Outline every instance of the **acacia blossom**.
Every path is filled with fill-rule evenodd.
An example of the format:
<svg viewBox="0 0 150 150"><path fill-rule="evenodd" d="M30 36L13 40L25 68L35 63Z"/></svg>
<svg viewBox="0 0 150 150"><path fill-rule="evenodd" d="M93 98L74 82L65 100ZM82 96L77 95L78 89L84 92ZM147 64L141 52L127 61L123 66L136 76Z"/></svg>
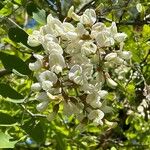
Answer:
<svg viewBox="0 0 150 150"><path fill-rule="evenodd" d="M68 18L73 20L70 22L61 22L59 19L55 18L50 14L47 18L47 24L43 26L38 30L33 31L33 34L29 35L28 40L28 44L31 46L36 46L40 44L43 46L44 50L43 54L33 54L37 61L29 64L29 68L33 71L37 81L31 85L31 89L36 95L36 99L40 102L36 107L38 111L42 112L48 109L50 104L54 109L48 116L48 120L52 120L59 111L56 106L61 105L63 106L63 113L68 116L73 115L81 122L87 120L94 125L103 125L106 112L107 113L111 111L105 102L109 93L106 88L116 89L118 85L117 81L125 79L125 75L129 69L128 65L130 62L131 56L131 52L123 50L123 44L127 36L125 33L118 33L115 22L112 22L111 26L107 27L103 22L96 22L96 12L92 9L86 9L82 15L75 14L73 6L68 10ZM115 49L115 45L119 45L120 49Z"/></svg>

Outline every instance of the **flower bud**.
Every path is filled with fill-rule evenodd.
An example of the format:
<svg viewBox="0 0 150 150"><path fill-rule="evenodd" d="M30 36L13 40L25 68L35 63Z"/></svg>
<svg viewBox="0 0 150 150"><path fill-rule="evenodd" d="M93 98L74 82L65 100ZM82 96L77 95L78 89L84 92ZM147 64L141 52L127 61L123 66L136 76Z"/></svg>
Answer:
<svg viewBox="0 0 150 150"><path fill-rule="evenodd" d="M39 112L42 112L46 110L48 106L49 102L50 101L44 101L40 103L39 103L36 108Z"/></svg>
<svg viewBox="0 0 150 150"><path fill-rule="evenodd" d="M105 58L106 61L110 61L114 60L117 56L117 53L110 53L106 55Z"/></svg>
<svg viewBox="0 0 150 150"><path fill-rule="evenodd" d="M35 83L31 85L31 90L35 92L37 92L41 90L42 88L41 89L41 84L39 83Z"/></svg>
<svg viewBox="0 0 150 150"><path fill-rule="evenodd" d="M86 9L82 16L81 15L80 21L82 24L89 25L93 25L96 21L96 14L94 9Z"/></svg>
<svg viewBox="0 0 150 150"><path fill-rule="evenodd" d="M119 51L119 56L124 59L127 60L131 58L131 52L129 51L121 51L120 53Z"/></svg>
<svg viewBox="0 0 150 150"><path fill-rule="evenodd" d="M115 88L117 85L117 83L113 80L111 78L107 78L106 81L107 85L112 88Z"/></svg>
<svg viewBox="0 0 150 150"><path fill-rule="evenodd" d="M125 41L125 40L127 36L125 33L119 33L115 34L114 38L117 42L121 43L121 42Z"/></svg>
<svg viewBox="0 0 150 150"><path fill-rule="evenodd" d="M74 6L71 6L67 14L68 19L69 18L72 18L72 14L74 11Z"/></svg>

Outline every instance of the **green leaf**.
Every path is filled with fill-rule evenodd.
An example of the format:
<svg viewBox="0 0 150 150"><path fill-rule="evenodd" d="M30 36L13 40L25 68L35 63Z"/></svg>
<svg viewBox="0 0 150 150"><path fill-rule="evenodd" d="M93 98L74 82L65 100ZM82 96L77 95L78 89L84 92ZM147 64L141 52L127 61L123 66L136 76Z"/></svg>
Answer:
<svg viewBox="0 0 150 150"><path fill-rule="evenodd" d="M11 116L5 113L0 112L0 125L9 125L17 123L16 122L16 120Z"/></svg>
<svg viewBox="0 0 150 150"><path fill-rule="evenodd" d="M4 6L0 1L0 8L1 10Z"/></svg>
<svg viewBox="0 0 150 150"><path fill-rule="evenodd" d="M8 85L1 83L0 84L0 95L6 98L7 97L14 99L23 99L23 96L12 88Z"/></svg>
<svg viewBox="0 0 150 150"><path fill-rule="evenodd" d="M38 143L42 143L43 142L45 137L44 134L43 126L42 126L41 122L37 122L32 119L28 121L22 126L22 128L32 139Z"/></svg>
<svg viewBox="0 0 150 150"><path fill-rule="evenodd" d="M22 29L18 27L11 27L8 32L8 35L11 40L18 43L21 43L29 48L34 50L39 51L44 48L41 46L43 45L35 46L37 47L32 47L27 44L28 37L29 35Z"/></svg>
<svg viewBox="0 0 150 150"><path fill-rule="evenodd" d="M14 55L10 55L2 52L0 52L0 59L2 62L5 68L6 69L10 71L12 71L14 69L21 73L22 74L26 75L30 75L31 73L30 69L29 68L25 62L21 59L18 57Z"/></svg>
<svg viewBox="0 0 150 150"><path fill-rule="evenodd" d="M8 1L7 4L3 5L5 6L0 10L0 17L7 16L11 14L12 12L13 3L12 3ZM2 6L1 5L1 7L2 7Z"/></svg>
<svg viewBox="0 0 150 150"><path fill-rule="evenodd" d="M8 35L11 40L15 42L19 43L19 42L27 46L28 47L29 47L28 43L27 45L28 35L25 31L18 27L13 27L9 29Z"/></svg>
<svg viewBox="0 0 150 150"><path fill-rule="evenodd" d="M33 19L35 19L38 23L42 25L46 24L46 14L45 10L41 9L43 10L39 10L37 13L33 12Z"/></svg>
<svg viewBox="0 0 150 150"><path fill-rule="evenodd" d="M0 148L14 148L14 147L17 142L18 141L10 141L11 138L12 137L0 131Z"/></svg>
<svg viewBox="0 0 150 150"><path fill-rule="evenodd" d="M38 12L38 10L36 4L33 2L29 2L26 7L27 12L31 17L33 13L34 12Z"/></svg>
<svg viewBox="0 0 150 150"><path fill-rule="evenodd" d="M126 120L125 122L127 126L128 125L134 120L134 115L129 115Z"/></svg>

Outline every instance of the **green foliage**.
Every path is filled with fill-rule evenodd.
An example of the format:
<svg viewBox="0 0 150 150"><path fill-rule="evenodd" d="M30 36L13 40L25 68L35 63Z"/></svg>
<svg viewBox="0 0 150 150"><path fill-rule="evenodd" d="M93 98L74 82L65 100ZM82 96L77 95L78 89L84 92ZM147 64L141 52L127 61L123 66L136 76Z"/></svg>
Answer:
<svg viewBox="0 0 150 150"><path fill-rule="evenodd" d="M36 148L34 149L62 150L79 149L83 150L90 149L94 150L98 149L125 150L150 149L150 119L149 114L150 102L145 107L142 102L150 92L146 88L150 83L150 8L149 10L150 4L148 0L130 1L118 0L103 0L99 1L77 0L36 0L32 1L28 0L4 0L0 2L0 101L1 105L0 116L0 148L29 149ZM103 22L108 25L114 20L117 24L119 31L127 33L128 37L125 43L124 49L132 52L132 61L130 66L132 68L126 73L127 80L126 84L122 84L122 81L118 81L119 87L115 92L108 88L109 93L107 100L106 112L110 112L105 116L111 123L105 120L104 126L95 127L88 125L80 131L75 130L79 123L73 116L66 118L66 116L62 116L62 110L61 105L56 104L60 109L55 110L58 115L54 120L50 121L47 120L46 115L54 111L50 105L48 109L44 114L39 114L35 107L36 103L35 96L30 90L31 83L36 79L32 77L32 73L28 67L28 63L34 61L33 52L43 53L43 46L32 47L27 44L28 36L33 30L38 29L46 23L46 17L49 13L63 21L66 17L68 10L72 4L80 15L86 8L95 8L99 21ZM68 91L71 97L76 97L76 91L71 87ZM139 114L139 106L143 107L143 114ZM35 22L30 22L33 18ZM27 142L30 138L31 143ZM112 121L116 123L112 125Z"/></svg>
<svg viewBox="0 0 150 150"><path fill-rule="evenodd" d="M45 138L43 127L41 122L40 121L36 121L36 120L31 119L26 122L25 123L22 127L23 130L35 141L39 144L43 142Z"/></svg>
<svg viewBox="0 0 150 150"><path fill-rule="evenodd" d="M23 96L16 91L8 85L6 84L1 83L0 86L1 87L0 90L0 95L1 95L6 98L9 97L7 98L18 99L23 99Z"/></svg>
<svg viewBox="0 0 150 150"><path fill-rule="evenodd" d="M9 115L5 113L0 112L0 119L1 117L0 122L0 126L3 125L9 125L17 123L16 122L16 120L12 117ZM7 118L7 119L6 120L6 118Z"/></svg>
<svg viewBox="0 0 150 150"><path fill-rule="evenodd" d="M41 10L37 10L39 11L35 13L34 11L33 14L33 20L34 18L36 22L37 21L39 24L44 25L46 22L46 13L43 9Z"/></svg>
<svg viewBox="0 0 150 150"><path fill-rule="evenodd" d="M0 140L1 138L0 143L0 148L14 148L16 143L18 142L16 141L10 141L11 138L12 137L0 131Z"/></svg>

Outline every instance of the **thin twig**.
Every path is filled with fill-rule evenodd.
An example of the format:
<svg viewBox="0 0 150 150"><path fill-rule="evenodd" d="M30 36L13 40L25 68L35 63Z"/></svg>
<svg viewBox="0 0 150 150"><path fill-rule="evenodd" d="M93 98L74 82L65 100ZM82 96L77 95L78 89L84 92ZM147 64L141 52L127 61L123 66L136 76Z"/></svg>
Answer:
<svg viewBox="0 0 150 150"><path fill-rule="evenodd" d="M125 8L122 13L119 19L119 21L120 23L122 19L127 10L126 9L126 8L130 2L132 0L128 0L125 4L124 6Z"/></svg>
<svg viewBox="0 0 150 150"><path fill-rule="evenodd" d="M34 114L29 110L22 104L19 105L32 117L39 117L46 118L46 115L38 114Z"/></svg>
<svg viewBox="0 0 150 150"><path fill-rule="evenodd" d="M95 3L95 0L92 0L90 1L83 6L83 7L76 13L79 14L89 7Z"/></svg>

